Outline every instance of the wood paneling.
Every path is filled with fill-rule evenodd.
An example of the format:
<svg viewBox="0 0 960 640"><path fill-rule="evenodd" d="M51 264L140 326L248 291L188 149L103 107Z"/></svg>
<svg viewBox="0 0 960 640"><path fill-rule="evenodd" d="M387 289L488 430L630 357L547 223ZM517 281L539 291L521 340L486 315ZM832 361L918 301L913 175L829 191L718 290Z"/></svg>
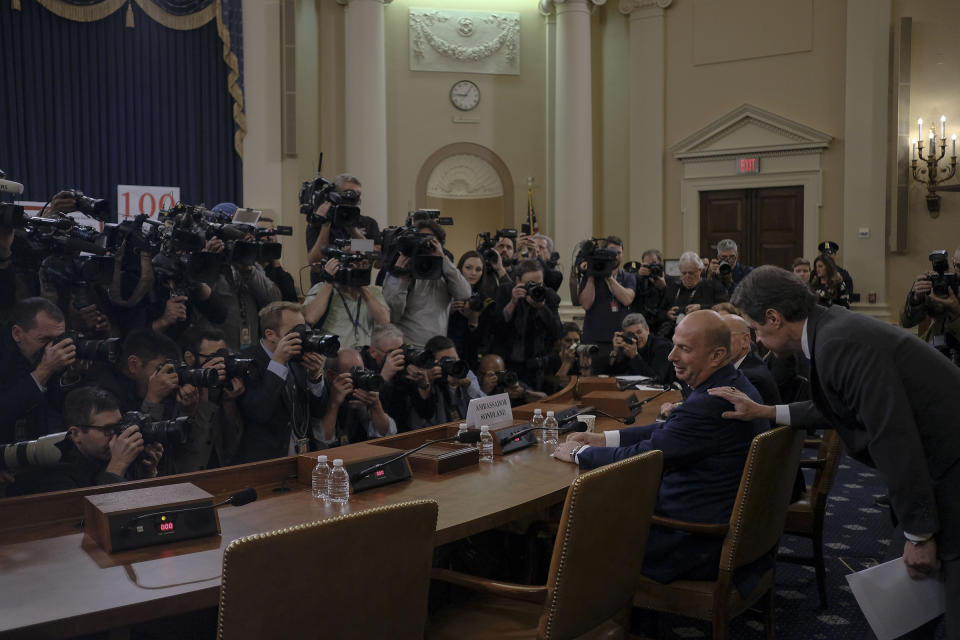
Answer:
<svg viewBox="0 0 960 640"><path fill-rule="evenodd" d="M771 264L789 268L794 258L803 255L803 187L798 186L700 192L701 233L700 252L701 257L712 258L716 256L716 245L721 239L730 238L737 242L740 252L740 263L753 266Z"/></svg>

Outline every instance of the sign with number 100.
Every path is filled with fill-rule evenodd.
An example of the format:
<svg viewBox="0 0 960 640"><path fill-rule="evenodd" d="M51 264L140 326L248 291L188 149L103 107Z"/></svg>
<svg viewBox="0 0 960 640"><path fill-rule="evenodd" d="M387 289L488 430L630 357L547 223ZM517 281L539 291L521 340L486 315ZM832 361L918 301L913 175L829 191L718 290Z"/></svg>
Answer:
<svg viewBox="0 0 960 640"><path fill-rule="evenodd" d="M117 200L118 212L117 210L118 222L131 219L140 214L145 214L154 219L158 216L159 211L173 207L180 199L180 187L125 185L118 185Z"/></svg>

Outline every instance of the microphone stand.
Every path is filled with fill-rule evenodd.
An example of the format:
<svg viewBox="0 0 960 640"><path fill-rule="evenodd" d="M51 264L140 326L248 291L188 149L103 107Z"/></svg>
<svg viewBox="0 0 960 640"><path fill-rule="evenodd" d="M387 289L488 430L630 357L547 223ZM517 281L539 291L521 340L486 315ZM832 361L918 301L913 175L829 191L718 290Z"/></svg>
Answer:
<svg viewBox="0 0 960 640"><path fill-rule="evenodd" d="M355 474L351 478L351 482L355 482L378 470L388 466L393 463L406 457L429 446L437 443L457 441L466 443L470 443L471 437L464 440L460 440L462 433L451 437L427 441L421 445L412 449L405 451L394 457L371 466ZM477 441L479 441L479 433L477 433Z"/></svg>

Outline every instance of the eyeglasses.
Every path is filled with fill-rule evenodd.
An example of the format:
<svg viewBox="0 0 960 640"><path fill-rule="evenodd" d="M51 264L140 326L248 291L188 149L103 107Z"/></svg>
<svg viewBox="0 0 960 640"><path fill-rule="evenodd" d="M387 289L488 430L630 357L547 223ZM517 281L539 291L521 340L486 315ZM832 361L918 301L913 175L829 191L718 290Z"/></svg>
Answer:
<svg viewBox="0 0 960 640"><path fill-rule="evenodd" d="M120 427L124 426L123 423L114 423L116 424L102 425L74 425L84 431L90 429L94 429L102 432L107 435L111 435L120 429Z"/></svg>

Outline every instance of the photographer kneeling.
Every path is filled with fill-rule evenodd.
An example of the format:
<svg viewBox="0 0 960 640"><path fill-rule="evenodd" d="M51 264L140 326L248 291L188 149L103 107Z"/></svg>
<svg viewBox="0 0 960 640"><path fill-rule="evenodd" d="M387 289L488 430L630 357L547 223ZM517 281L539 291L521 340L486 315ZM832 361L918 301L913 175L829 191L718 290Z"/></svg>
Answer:
<svg viewBox="0 0 960 640"><path fill-rule="evenodd" d="M395 393L390 411L396 411L401 430L410 430L464 419L471 399L484 396L476 377L464 361L460 360L453 342L447 336L439 335L430 339L423 351L411 350L408 360L406 378L407 394ZM400 401L401 397L406 399L405 403Z"/></svg>
<svg viewBox="0 0 960 640"><path fill-rule="evenodd" d="M326 386L322 421L313 423L313 435L315 440L328 447L363 441L397 433L396 423L384 410L379 393L383 383L382 377L364 366L360 353L354 349L341 348L335 357L328 357L324 364L324 378Z"/></svg>
<svg viewBox="0 0 960 640"><path fill-rule="evenodd" d="M520 383L515 372L505 370L504 359L494 354L489 354L480 359L478 371L481 391L488 396L507 393L512 407L543 399L547 394L530 390Z"/></svg>
<svg viewBox="0 0 960 640"><path fill-rule="evenodd" d="M651 334L644 316L638 313L631 313L622 320L622 331L615 332L612 343L613 347L610 357L608 373L612 375L639 375L648 376L663 384L671 383L674 379L673 367L667 359L673 345L667 340Z"/></svg>
<svg viewBox="0 0 960 640"><path fill-rule="evenodd" d="M71 391L64 403L64 425L68 427L63 439L52 445L59 449L60 462L50 466L30 467L16 474L16 481L7 488L7 495L21 495L116 483L131 480L157 476L157 467L165 448L158 442L146 443L136 423L124 427L123 418L116 400L109 392L89 386ZM33 446L48 444L42 441Z"/></svg>

